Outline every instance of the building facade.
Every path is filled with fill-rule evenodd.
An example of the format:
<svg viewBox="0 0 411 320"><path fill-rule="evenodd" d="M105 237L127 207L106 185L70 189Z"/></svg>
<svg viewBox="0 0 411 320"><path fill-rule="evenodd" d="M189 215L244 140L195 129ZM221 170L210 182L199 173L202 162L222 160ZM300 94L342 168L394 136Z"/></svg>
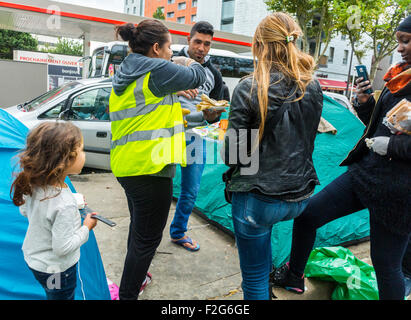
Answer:
<svg viewBox="0 0 411 320"><path fill-rule="evenodd" d="M207 21L211 23L216 30L249 36L253 36L257 27L261 20L267 16L269 12L264 0L125 0L125 12L131 14L143 15L147 17L152 17L157 8L161 8L166 20L187 24L192 24L198 21ZM339 81L342 83L348 80L348 74L356 76L354 66L359 64L354 54L352 58L351 71L349 70L351 59L351 46L348 38L341 35L336 35L331 41L325 53L326 58L322 62L316 72L316 76L320 78ZM380 73L384 73L388 66L401 60L400 54L396 53L389 57L381 65L381 71L377 77L380 77ZM362 59L362 63L370 70L373 53L369 50ZM144 11L144 15L140 13Z"/></svg>
<svg viewBox="0 0 411 320"><path fill-rule="evenodd" d="M124 13L136 15L140 16L144 16L145 4L145 2L149 2L149 0L124 0Z"/></svg>
<svg viewBox="0 0 411 320"><path fill-rule="evenodd" d="M149 17L153 17L154 12L159 8L162 10L166 21L170 21L185 24L194 24L197 20L197 7L199 0L146 0L146 3L144 16Z"/></svg>
<svg viewBox="0 0 411 320"><path fill-rule="evenodd" d="M154 13L160 8L164 15L166 21L170 21L185 24L194 24L197 20L197 7L199 0L124 0L124 13L142 16L152 18Z"/></svg>

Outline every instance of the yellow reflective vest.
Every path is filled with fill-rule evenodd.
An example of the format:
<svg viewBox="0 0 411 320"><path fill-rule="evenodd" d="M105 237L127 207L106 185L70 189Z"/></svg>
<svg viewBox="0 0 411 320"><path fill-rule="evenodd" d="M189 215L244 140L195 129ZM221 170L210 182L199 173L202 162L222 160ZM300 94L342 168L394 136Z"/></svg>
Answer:
<svg viewBox="0 0 411 320"><path fill-rule="evenodd" d="M163 97L156 97L151 91L148 86L151 72L148 72L127 87L124 93L118 96L112 89L109 102L110 110L111 132L112 133L110 158L112 172L117 177L146 175L158 173L168 164L180 164L186 167L186 147L183 118L180 101L174 93Z"/></svg>

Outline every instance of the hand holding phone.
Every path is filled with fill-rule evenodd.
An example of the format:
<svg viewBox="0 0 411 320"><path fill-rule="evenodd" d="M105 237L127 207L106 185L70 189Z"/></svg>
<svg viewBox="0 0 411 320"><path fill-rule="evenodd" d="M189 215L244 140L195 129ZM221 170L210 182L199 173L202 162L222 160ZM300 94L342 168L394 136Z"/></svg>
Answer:
<svg viewBox="0 0 411 320"><path fill-rule="evenodd" d="M373 92L371 84L369 80L367 69L365 65L357 65L359 66L355 66L357 73L358 77L359 77L356 81L357 88L356 89L357 96L359 103L363 103L367 102L370 96Z"/></svg>

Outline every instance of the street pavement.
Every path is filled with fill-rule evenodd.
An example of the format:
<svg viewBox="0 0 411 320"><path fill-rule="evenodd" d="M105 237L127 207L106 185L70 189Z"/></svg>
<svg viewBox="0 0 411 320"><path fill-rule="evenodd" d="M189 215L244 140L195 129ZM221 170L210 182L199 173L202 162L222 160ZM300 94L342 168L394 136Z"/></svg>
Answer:
<svg viewBox="0 0 411 320"><path fill-rule="evenodd" d="M199 242L201 249L197 252L190 252L172 243L169 236L169 227L175 211L175 202L173 202L170 211L167 225L164 232L162 241L155 255L149 270L153 276L152 282L144 291L140 297L141 300L242 300L241 276L237 251L233 237L194 213L190 217L187 235ZM99 222L94 230L107 277L119 286L124 263L130 218L126 199L123 190L111 172L99 172L95 173L88 169L86 174L71 176L71 180L77 192L81 193L85 196L88 206L103 216L118 224L113 228ZM303 295L297 295L275 287L274 292L278 300L329 300L335 285L334 283L309 278L305 281L307 290ZM369 251L369 241L348 247L356 257L370 264Z"/></svg>

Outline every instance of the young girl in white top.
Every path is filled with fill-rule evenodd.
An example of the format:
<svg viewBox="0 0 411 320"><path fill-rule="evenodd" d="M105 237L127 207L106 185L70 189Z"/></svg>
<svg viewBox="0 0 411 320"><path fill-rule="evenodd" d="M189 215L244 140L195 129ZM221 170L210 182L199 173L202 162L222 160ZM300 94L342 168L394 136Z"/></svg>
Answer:
<svg viewBox="0 0 411 320"><path fill-rule="evenodd" d="M21 170L13 183L11 188L12 198L15 205L20 207L20 213L28 218L29 224L25 239L22 247L25 261L37 280L43 286L48 300L73 300L76 284L76 268L80 255L80 247L88 240L89 232L96 226L97 220L92 218L91 214L87 215L82 225L76 201L68 186L64 182L67 175L80 173L84 165L85 157L81 132L77 127L70 123L47 122L40 125L30 132L28 136L26 149L19 154Z"/></svg>

